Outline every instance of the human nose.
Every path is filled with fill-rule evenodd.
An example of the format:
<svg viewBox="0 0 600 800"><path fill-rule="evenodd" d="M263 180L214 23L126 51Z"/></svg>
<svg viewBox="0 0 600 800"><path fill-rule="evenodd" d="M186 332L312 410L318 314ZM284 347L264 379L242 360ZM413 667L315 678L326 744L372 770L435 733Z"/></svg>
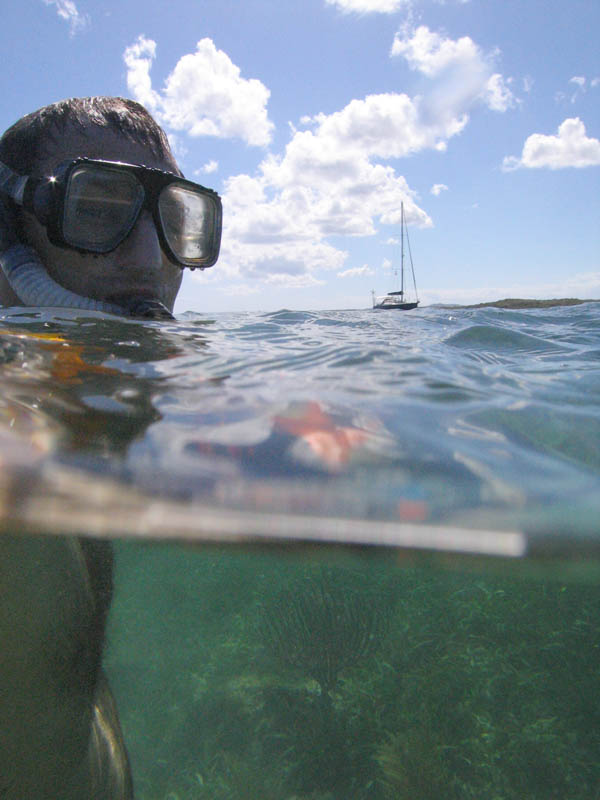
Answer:
<svg viewBox="0 0 600 800"><path fill-rule="evenodd" d="M146 273L159 270L162 265L162 251L157 231L151 214L146 211L142 211L132 230L119 247L119 261L121 266L129 268L142 268Z"/></svg>

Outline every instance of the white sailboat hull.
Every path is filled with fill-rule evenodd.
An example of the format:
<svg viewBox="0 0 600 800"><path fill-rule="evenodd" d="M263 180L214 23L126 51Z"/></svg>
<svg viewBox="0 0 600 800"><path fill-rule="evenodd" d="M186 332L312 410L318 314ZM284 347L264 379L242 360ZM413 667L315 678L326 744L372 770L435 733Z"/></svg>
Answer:
<svg viewBox="0 0 600 800"><path fill-rule="evenodd" d="M419 305L419 301L409 302L399 301L394 298L387 299L387 297L380 301L376 301L373 306L374 309L385 310L399 310L403 311L415 309Z"/></svg>

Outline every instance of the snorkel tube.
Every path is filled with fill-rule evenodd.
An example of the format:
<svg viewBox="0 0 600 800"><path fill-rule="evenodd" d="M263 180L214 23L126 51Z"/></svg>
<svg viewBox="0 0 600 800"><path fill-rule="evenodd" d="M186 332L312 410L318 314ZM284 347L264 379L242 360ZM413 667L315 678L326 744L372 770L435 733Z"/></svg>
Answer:
<svg viewBox="0 0 600 800"><path fill-rule="evenodd" d="M123 315L126 309L118 305L85 297L66 289L51 278L33 248L22 244L15 244L0 255L0 266L12 290L25 306L63 307L83 309Z"/></svg>

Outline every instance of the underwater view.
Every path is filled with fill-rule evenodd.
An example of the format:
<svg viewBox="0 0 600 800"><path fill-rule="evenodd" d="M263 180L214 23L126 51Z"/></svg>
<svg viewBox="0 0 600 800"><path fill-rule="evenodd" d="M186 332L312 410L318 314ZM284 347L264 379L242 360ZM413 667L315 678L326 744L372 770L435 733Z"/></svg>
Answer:
<svg viewBox="0 0 600 800"><path fill-rule="evenodd" d="M392 553L357 557L314 554L309 558L229 551L198 553L158 546L122 545L117 552L119 566L107 664L134 770L136 798L274 798L382 798L432 800L443 798L597 798L600 783L599 654L600 626L597 583L513 577L506 565L498 574L403 563Z"/></svg>
<svg viewBox="0 0 600 800"><path fill-rule="evenodd" d="M103 667L115 701L138 800L299 800L600 799L600 330L598 302L566 307L526 309L424 307L403 314L362 311L184 314L173 322L138 322L76 310L0 310L2 393L0 404L0 538L37 548L69 536L110 549L112 562ZM0 797L10 797L11 778L3 779ZM61 685L61 698L76 690Z"/></svg>

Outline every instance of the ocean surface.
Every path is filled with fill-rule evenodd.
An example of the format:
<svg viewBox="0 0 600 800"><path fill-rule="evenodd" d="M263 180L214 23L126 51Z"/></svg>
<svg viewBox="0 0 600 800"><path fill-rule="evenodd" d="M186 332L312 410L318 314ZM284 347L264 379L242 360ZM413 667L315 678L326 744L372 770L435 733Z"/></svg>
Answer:
<svg viewBox="0 0 600 800"><path fill-rule="evenodd" d="M522 310L425 307L411 312L342 311L215 314L185 313L173 322L139 322L72 310L0 310L2 390L0 405L0 525L4 533L93 535L115 538L116 572L106 660L133 766L137 797L146 800L201 798L306 800L412 798L597 798L600 784L600 591L600 303Z"/></svg>

